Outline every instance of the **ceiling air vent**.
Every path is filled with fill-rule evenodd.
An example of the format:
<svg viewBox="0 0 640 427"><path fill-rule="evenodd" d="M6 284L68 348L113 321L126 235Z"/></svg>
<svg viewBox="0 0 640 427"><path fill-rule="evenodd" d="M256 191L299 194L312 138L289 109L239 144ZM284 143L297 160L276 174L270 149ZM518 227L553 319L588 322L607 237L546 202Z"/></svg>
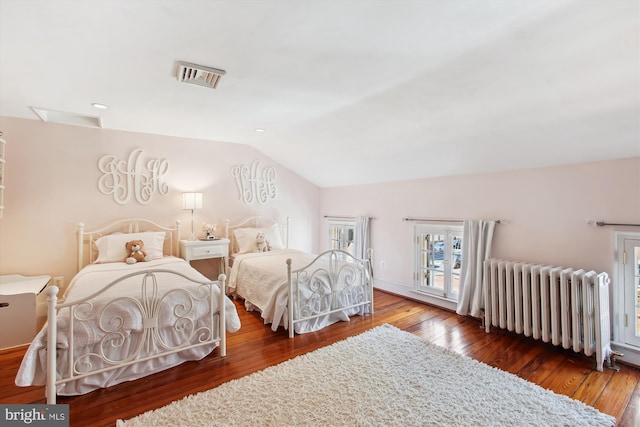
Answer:
<svg viewBox="0 0 640 427"><path fill-rule="evenodd" d="M223 70L213 68L180 61L178 61L177 79L181 82L198 85L215 89L220 79L226 72Z"/></svg>

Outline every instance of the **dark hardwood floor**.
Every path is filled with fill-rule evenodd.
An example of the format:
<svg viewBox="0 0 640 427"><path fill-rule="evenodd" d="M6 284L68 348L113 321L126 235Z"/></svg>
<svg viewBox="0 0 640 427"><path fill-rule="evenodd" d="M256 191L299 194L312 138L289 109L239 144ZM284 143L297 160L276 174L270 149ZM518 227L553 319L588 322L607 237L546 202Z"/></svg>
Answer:
<svg viewBox="0 0 640 427"><path fill-rule="evenodd" d="M201 361L189 362L172 369L135 381L75 397L59 397L59 403L70 404L71 426L113 426L118 418L126 419L194 393L206 390L233 379L243 376L362 332L384 323L391 324L441 346L509 372L561 394L574 398L616 417L619 426L640 426L640 370L620 364L620 371L606 370L602 373L592 369L595 361L576 353L519 336L496 330L487 335L475 319L461 317L451 312L382 292L376 291L376 312L373 316L355 317L349 322L341 322L317 332L297 336L291 340L281 328L276 334L264 325L256 313L247 313L240 302L236 301L242 324L241 330L228 336L228 356L220 359L216 351ZM0 403L45 403L43 387L20 388L14 385L14 378L26 347L0 351Z"/></svg>

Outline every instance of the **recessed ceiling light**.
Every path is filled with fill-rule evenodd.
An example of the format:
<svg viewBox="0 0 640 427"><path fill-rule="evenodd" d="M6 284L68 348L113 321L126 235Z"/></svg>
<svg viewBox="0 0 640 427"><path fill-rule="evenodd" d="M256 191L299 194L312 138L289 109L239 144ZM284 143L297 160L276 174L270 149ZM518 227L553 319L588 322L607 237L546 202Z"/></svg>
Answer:
<svg viewBox="0 0 640 427"><path fill-rule="evenodd" d="M254 130L257 132L264 132L265 130L266 129L258 128Z"/></svg>
<svg viewBox="0 0 640 427"><path fill-rule="evenodd" d="M108 106L104 104L98 103L92 103L92 106L98 109L108 109Z"/></svg>

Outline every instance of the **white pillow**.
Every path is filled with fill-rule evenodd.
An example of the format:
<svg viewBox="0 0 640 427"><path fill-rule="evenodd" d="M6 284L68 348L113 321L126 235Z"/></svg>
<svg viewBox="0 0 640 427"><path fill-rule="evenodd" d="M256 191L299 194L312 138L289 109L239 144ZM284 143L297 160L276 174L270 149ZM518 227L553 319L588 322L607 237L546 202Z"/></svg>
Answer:
<svg viewBox="0 0 640 427"><path fill-rule="evenodd" d="M163 230L159 232L120 233L104 236L96 240L95 243L98 249L98 257L94 263L124 262L127 255L125 244L132 240L143 240L143 250L153 259L158 259L163 257L163 250L166 234Z"/></svg>
<svg viewBox="0 0 640 427"><path fill-rule="evenodd" d="M279 229L277 224L272 225L274 226L261 228L239 228L234 230L234 235L238 248L238 253L243 254L241 253L257 252L257 247L256 238L258 233L262 232L265 233L266 240L268 240L272 250L276 250L285 249L281 239Z"/></svg>

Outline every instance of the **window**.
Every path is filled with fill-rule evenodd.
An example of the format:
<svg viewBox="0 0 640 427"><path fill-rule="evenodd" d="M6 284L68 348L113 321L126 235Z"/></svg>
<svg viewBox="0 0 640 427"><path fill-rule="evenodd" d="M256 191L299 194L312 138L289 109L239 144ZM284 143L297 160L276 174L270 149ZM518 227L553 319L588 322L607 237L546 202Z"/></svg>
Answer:
<svg viewBox="0 0 640 427"><path fill-rule="evenodd" d="M355 221L329 221L330 249L337 249L346 251L352 253L355 230Z"/></svg>
<svg viewBox="0 0 640 427"><path fill-rule="evenodd" d="M459 292L462 255L462 227L450 226L440 226L421 224L416 224L415 229L416 255L415 290L457 301Z"/></svg>

